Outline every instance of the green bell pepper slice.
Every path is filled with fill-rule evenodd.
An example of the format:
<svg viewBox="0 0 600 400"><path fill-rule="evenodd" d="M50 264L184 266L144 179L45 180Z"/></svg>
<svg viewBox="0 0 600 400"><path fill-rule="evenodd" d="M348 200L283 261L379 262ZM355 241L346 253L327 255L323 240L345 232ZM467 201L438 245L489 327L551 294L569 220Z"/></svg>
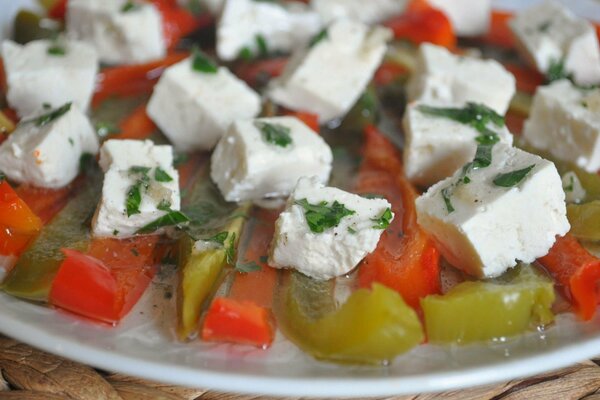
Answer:
<svg viewBox="0 0 600 400"><path fill-rule="evenodd" d="M571 204L567 205L567 216L571 226L570 233L578 239L592 241L600 241L600 200L595 200L587 203L579 204Z"/></svg>

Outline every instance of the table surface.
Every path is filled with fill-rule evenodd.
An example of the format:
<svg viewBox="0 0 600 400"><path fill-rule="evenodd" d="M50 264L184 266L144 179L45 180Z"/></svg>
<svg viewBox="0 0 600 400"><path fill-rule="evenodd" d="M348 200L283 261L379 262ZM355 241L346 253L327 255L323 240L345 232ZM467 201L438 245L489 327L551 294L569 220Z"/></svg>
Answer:
<svg viewBox="0 0 600 400"><path fill-rule="evenodd" d="M87 366L46 353L14 340L0 336L0 400L6 399L49 400L61 399L102 400L144 400L151 399L174 400L204 400L229 399L242 400L289 399L283 398L225 393L203 389L186 388L163 384L105 371L99 371ZM417 394L409 396L385 397L389 400L417 400L438 399L451 400L492 399L496 400L517 399L535 400L540 399L575 399L600 400L600 359L588 361L538 376L464 390L432 394Z"/></svg>

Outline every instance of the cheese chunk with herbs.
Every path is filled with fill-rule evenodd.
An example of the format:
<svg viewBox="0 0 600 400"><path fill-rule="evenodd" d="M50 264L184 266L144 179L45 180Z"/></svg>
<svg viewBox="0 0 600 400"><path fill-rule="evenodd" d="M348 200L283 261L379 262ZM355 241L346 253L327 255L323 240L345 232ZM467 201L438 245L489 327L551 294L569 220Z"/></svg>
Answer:
<svg viewBox="0 0 600 400"><path fill-rule="evenodd" d="M463 56L454 55L444 48L430 44L422 44L419 49L416 66L407 86L407 95L410 101L419 100L425 103L432 103L441 102L459 104L470 102L482 103L495 110L499 114L504 115L516 90L516 82L514 76L495 60L486 60Z"/></svg>
<svg viewBox="0 0 600 400"><path fill-rule="evenodd" d="M458 36L476 36L485 34L489 29L491 10L491 0L479 0L475 1L469 0L428 0L432 5L445 13L451 22L454 30Z"/></svg>
<svg viewBox="0 0 600 400"><path fill-rule="evenodd" d="M23 119L16 128L0 146L0 169L12 180L19 183L26 183L37 187L58 188L68 185L78 174L81 156L86 153L97 154L99 145L96 133L86 115L74 104L68 103L56 109L47 109L40 113Z"/></svg>
<svg viewBox="0 0 600 400"><path fill-rule="evenodd" d="M600 49L596 32L592 24L584 19L576 16L565 7L555 1L546 1L522 11L514 18L509 23L516 39L517 48L528 63L542 73L550 75L571 75L576 83L584 85L600 83Z"/></svg>
<svg viewBox="0 0 600 400"><path fill-rule="evenodd" d="M66 27L68 35L89 43L96 48L101 62L109 64L133 64L146 62L164 57L166 53L166 44L163 34L162 18L156 6L150 3L126 0L69 0L67 4Z"/></svg>
<svg viewBox="0 0 600 400"><path fill-rule="evenodd" d="M474 158L478 141L486 134L479 131L473 126L474 120L469 123L463 123L448 117L433 114L447 108L468 112L468 108L454 107L446 105L431 106L417 101L407 106L403 119L404 135L405 140L403 151L405 174L412 182L420 186L427 187L451 175L458 169ZM499 141L512 146L513 137L504 124L502 118L502 125L498 126L490 122L483 126L497 136ZM474 119L482 116L473 114Z"/></svg>
<svg viewBox="0 0 600 400"><path fill-rule="evenodd" d="M351 271L364 257L375 249L382 233L393 219L390 203L384 199L369 199L331 187L325 187L316 178L301 178L289 199L286 208L276 221L275 232L269 256L269 265L278 268L292 268L313 278L323 280L343 275Z"/></svg>
<svg viewBox="0 0 600 400"><path fill-rule="evenodd" d="M566 215L565 197L560 176L552 162L504 144L499 143L493 146L491 153L484 151L474 161L480 168L460 169L452 176L434 185L416 200L417 221L435 240L444 258L453 265L469 274L481 278L498 276L516 264L518 260L529 263L546 254L554 243L557 235L563 236L570 228ZM491 157L491 165L484 166Z"/></svg>
<svg viewBox="0 0 600 400"><path fill-rule="evenodd" d="M82 42L61 39L55 41L47 40L38 40L30 42L23 46L11 41L3 41L2 46L2 56L8 89L7 98L9 105L16 110L19 116L24 117L40 111L45 104L58 108L68 102L73 102L83 111L87 110L93 93L98 66L98 59L94 48Z"/></svg>
<svg viewBox="0 0 600 400"><path fill-rule="evenodd" d="M326 184L329 178L333 158L331 150L325 141L315 132L295 117L273 117L239 121L235 122L216 147L211 160L211 176L227 201L239 201L288 196L295 186L299 178L306 176L316 176L319 183Z"/></svg>
<svg viewBox="0 0 600 400"><path fill-rule="evenodd" d="M146 232L144 228L170 213L180 209L180 197L178 172L173 166L173 154L172 147L168 145L155 145L152 141L126 140L107 140L103 145L100 152L100 165L105 172L102 195L92 222L93 236L122 238L131 237L138 233L160 233L165 231L159 223L157 229L150 229Z"/></svg>
<svg viewBox="0 0 600 400"><path fill-rule="evenodd" d="M319 14L324 22L328 24L338 19L351 19L370 24L381 22L401 13L405 10L408 1L404 0L372 0L368 1L354 0L311 0L311 5Z"/></svg>
<svg viewBox="0 0 600 400"><path fill-rule="evenodd" d="M318 14L300 2L288 2L281 4L274 2L265 2L250 0L227 0L217 25L217 37L216 50L220 59L229 61L241 56L251 56L264 55L270 52L289 52L299 46L303 46L321 30L321 22Z"/></svg>
<svg viewBox="0 0 600 400"><path fill-rule="evenodd" d="M371 28L361 23L348 20L339 20L328 27L320 37L319 41L313 42L312 46L298 51L293 55L281 76L272 82L268 95L275 102L291 109L307 111L318 115L321 122L326 122L344 116L358 99L378 67L386 51L386 43L391 37L391 33L388 29L380 27Z"/></svg>
<svg viewBox="0 0 600 400"><path fill-rule="evenodd" d="M538 87L533 102L529 117L524 124L523 136L526 141L536 148L550 152L556 158L571 162L590 172L600 171L600 89L588 90L579 89L567 80L559 80L547 86Z"/></svg>
<svg viewBox="0 0 600 400"><path fill-rule="evenodd" d="M261 101L260 96L224 67L194 67L194 56L166 69L156 86L147 107L148 115L169 139L175 148L180 151L209 150L213 148L234 120L253 118L261 111Z"/></svg>

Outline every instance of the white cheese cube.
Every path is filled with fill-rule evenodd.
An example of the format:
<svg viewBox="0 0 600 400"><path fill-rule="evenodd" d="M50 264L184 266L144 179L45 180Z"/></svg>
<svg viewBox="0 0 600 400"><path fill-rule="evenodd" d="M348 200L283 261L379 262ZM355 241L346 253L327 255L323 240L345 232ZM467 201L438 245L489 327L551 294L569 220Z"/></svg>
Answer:
<svg viewBox="0 0 600 400"><path fill-rule="evenodd" d="M7 99L10 106L16 110L20 117L27 116L40 110L44 104L48 104L52 107L59 107L68 102L73 102L82 110L87 110L93 93L96 74L98 70L98 60L95 50L90 46L82 42L74 41L62 41L36 40L22 46L11 41L3 41L2 46L2 55L8 88ZM59 46L65 54L51 54L53 46Z"/></svg>
<svg viewBox="0 0 600 400"><path fill-rule="evenodd" d="M152 141L124 140L108 140L103 144L100 154L100 164L105 172L101 198L92 222L92 233L98 237L107 237L124 238L133 236L141 228L165 215L168 211L157 209L161 204L166 205L172 210L180 210L179 176L177 170L173 166L173 156L172 147L168 145L154 145ZM130 188L145 178L145 184L140 185L141 200L138 213L127 215L127 201ZM169 176L170 180L163 178L157 180L156 172L159 168ZM147 167L147 172L136 172L135 167ZM158 229L153 233L162 233L165 229Z"/></svg>
<svg viewBox="0 0 600 400"><path fill-rule="evenodd" d="M76 177L79 171L80 159L83 153L97 154L99 145L95 131L87 117L75 104L69 106L65 105L59 109L55 118L47 117L57 110L47 110L38 115L23 119L9 137L0 146L0 168L11 180L21 183L28 183L37 187L56 188L66 186Z"/></svg>
<svg viewBox="0 0 600 400"><path fill-rule="evenodd" d="M403 118L404 136L405 140L403 152L405 174L415 184L426 187L431 185L451 175L458 169L474 158L477 145L476 138L482 134L472 126L448 118L426 114L418 109L423 103L415 102L408 105ZM499 127L489 124L487 128L497 133L501 142L512 145L513 137L505 126ZM461 108L447 105L439 105L443 107Z"/></svg>
<svg viewBox="0 0 600 400"><path fill-rule="evenodd" d="M275 102L292 109L307 111L318 115L322 123L344 116L358 99L379 65L386 51L386 43L391 37L391 33L388 29L380 27L371 28L361 23L348 20L340 20L328 27L326 36L309 48L300 50L294 54L280 77L272 81L269 96Z"/></svg>
<svg viewBox="0 0 600 400"><path fill-rule="evenodd" d="M132 64L146 62L164 57L166 53L166 44L163 34L162 18L157 8L152 4L144 2L135 2L130 8L127 0L69 0L66 17L67 31L70 36L88 42L96 48L101 62L109 64Z"/></svg>
<svg viewBox="0 0 600 400"><path fill-rule="evenodd" d="M217 26L217 53L220 59L229 61L235 59L243 49L247 49L253 54L260 54L259 40L264 40L264 44L269 52L289 52L299 46L304 46L321 28L321 22L318 14L301 3L288 3L282 4L249 0L227 0Z"/></svg>
<svg viewBox="0 0 600 400"><path fill-rule="evenodd" d="M542 86L537 89L532 106L529 119L524 123L523 136L525 140L536 148L550 152L554 157L574 163L589 172L597 172L600 168L600 89L588 90L579 89L567 80L561 80L546 86Z"/></svg>
<svg viewBox="0 0 600 400"><path fill-rule="evenodd" d="M371 0L366 2L359 0L311 0L311 5L319 14L324 22L328 24L337 19L351 19L363 22L368 24L372 24L380 22L403 12L406 7L407 0Z"/></svg>
<svg viewBox="0 0 600 400"><path fill-rule="evenodd" d="M348 273L368 254L375 249L383 230L375 227L377 221L387 213L391 222L392 216L390 203L384 199L369 199L331 187L324 187L316 178L301 178L289 199L286 207L277 220L268 265L278 268L293 268L315 279L328 279ZM341 218L336 226L330 227L319 233L312 230L308 224L303 202L313 205L324 205L331 208L336 202L352 213Z"/></svg>
<svg viewBox="0 0 600 400"><path fill-rule="evenodd" d="M217 73L209 73L193 70L191 58L166 69L156 86L147 107L148 115L169 139L175 148L180 151L209 150L213 148L232 122L238 119L254 118L261 111L261 98L241 80L224 67L219 67Z"/></svg>
<svg viewBox="0 0 600 400"><path fill-rule="evenodd" d="M416 66L407 86L407 93L409 100L420 100L426 103L444 102L458 104L469 102L482 103L493 109L499 114L504 115L516 90L516 82L514 76L495 60L486 60L454 55L444 48L430 44L422 44L419 50Z"/></svg>
<svg viewBox="0 0 600 400"><path fill-rule="evenodd" d="M433 237L445 259L456 267L479 278L497 276L516 265L517 261L530 262L546 254L555 241L556 235L565 235L570 228L567 218L561 179L553 163L534 155L498 142L493 148L491 166L468 172L470 182L465 184L461 169L452 176L436 184L416 200L417 221ZM522 180L513 179L514 186L506 187L497 185L500 174L508 174L523 170L532 167ZM454 208L452 212L446 201Z"/></svg>
<svg viewBox="0 0 600 400"><path fill-rule="evenodd" d="M428 0L432 5L445 13L451 22L454 30L458 36L475 36L485 34L489 29L491 10L491 0L479 0L475 1L469 0Z"/></svg>
<svg viewBox="0 0 600 400"><path fill-rule="evenodd" d="M600 48L595 30L591 23L582 18L577 17L565 7L553 1L546 1L522 11L509 22L517 43L517 48L526 60L535 68L542 73L547 73L550 67L554 63L562 62L566 73L572 74L575 81L583 85L600 83Z"/></svg>
<svg viewBox="0 0 600 400"><path fill-rule="evenodd" d="M289 195L301 176L316 176L320 183L327 184L331 170L332 153L326 142L316 133L295 117L273 117L239 121L234 122L228 132L220 141L212 155L211 164L211 176L223 194L226 201L258 200L267 197L280 197ZM277 142L276 134L282 134L282 141Z"/></svg>

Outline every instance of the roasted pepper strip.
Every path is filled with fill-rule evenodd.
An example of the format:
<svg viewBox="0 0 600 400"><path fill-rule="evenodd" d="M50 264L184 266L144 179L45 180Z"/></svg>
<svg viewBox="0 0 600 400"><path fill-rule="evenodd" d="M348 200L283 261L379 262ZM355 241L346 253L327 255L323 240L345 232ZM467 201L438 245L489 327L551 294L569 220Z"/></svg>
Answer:
<svg viewBox="0 0 600 400"><path fill-rule="evenodd" d="M418 194L405 177L399 154L390 141L370 125L365 130L364 160L359 171L356 189L359 193L382 195L391 203L395 215L403 217L395 219L382 235L375 251L367 256L359 267L359 287L368 287L374 282L379 282L399 292L407 303L414 308L419 308L419 301L422 297L440 292L439 273L439 254L432 242L417 224L414 202Z"/></svg>
<svg viewBox="0 0 600 400"><path fill-rule="evenodd" d="M553 322L551 307L555 296L552 282L535 271L527 264L510 272L501 280L485 281L468 281L459 284L443 295L431 295L421 300L428 340L432 343L449 343L464 344L472 342L500 339L522 333L528 329Z"/></svg>
<svg viewBox="0 0 600 400"><path fill-rule="evenodd" d="M572 235L568 234L563 237L558 237L554 245L547 255L538 260L549 272L571 302L582 319L587 320L591 319L595 313L597 305L600 301L599 287L600 283L600 259L590 254Z"/></svg>
<svg viewBox="0 0 600 400"><path fill-rule="evenodd" d="M423 339L423 332L417 313L406 304L398 293L380 284L373 284L371 289L360 289L351 294L344 304L336 310L332 309L333 298L329 295L332 285L327 282L316 282L294 272L287 287L283 290L282 306L277 313L279 325L286 336L303 350L320 359L348 363L378 364L386 362L420 343Z"/></svg>

